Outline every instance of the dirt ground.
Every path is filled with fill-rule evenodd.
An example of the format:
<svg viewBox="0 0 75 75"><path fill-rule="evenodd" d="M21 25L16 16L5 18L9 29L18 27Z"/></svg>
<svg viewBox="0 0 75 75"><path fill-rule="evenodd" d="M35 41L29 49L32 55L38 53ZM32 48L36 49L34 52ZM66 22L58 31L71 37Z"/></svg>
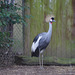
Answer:
<svg viewBox="0 0 75 75"><path fill-rule="evenodd" d="M5 68L0 68L0 75L75 75L75 66L69 67L71 66L44 66L44 69L42 69L38 66L15 66L11 67Z"/></svg>

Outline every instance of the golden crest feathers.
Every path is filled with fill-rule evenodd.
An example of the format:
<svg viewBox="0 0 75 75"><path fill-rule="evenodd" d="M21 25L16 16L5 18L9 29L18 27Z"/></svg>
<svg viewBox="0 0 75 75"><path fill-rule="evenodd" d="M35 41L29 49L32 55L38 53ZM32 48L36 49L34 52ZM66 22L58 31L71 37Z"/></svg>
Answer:
<svg viewBox="0 0 75 75"><path fill-rule="evenodd" d="M54 17L54 15L47 15L45 19L46 22L49 22L51 17Z"/></svg>

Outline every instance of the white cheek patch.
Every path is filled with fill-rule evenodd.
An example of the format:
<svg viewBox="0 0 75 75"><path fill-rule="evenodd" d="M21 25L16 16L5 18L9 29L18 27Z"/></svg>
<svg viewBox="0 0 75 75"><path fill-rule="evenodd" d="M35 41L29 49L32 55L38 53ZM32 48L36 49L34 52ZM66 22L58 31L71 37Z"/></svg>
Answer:
<svg viewBox="0 0 75 75"><path fill-rule="evenodd" d="M39 41L42 37L41 35L36 42L33 42L31 49L32 52L35 52L36 49L39 45Z"/></svg>
<svg viewBox="0 0 75 75"><path fill-rule="evenodd" d="M52 22L52 19L49 20Z"/></svg>

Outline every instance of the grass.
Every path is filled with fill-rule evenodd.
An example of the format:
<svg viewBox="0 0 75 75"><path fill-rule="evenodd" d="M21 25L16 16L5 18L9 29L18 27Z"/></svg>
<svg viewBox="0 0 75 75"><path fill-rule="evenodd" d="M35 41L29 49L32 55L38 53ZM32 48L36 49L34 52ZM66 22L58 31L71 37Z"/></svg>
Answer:
<svg viewBox="0 0 75 75"><path fill-rule="evenodd" d="M75 58L62 58L50 57L45 57L44 60L44 65L71 65L69 64L75 65ZM18 58L17 61L18 62L19 61L20 63L20 65L38 65L39 64L39 60L37 59L40 59L36 57L32 57L22 56L15 56ZM20 62L19 59L20 59L21 59ZM16 62L16 64L17 64L17 63Z"/></svg>

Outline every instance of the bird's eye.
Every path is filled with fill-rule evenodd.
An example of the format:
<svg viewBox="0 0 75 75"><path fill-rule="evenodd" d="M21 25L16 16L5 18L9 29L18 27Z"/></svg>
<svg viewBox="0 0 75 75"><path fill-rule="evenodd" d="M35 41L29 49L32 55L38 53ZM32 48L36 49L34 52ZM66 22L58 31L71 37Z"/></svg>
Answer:
<svg viewBox="0 0 75 75"><path fill-rule="evenodd" d="M53 16L51 19L54 20Z"/></svg>

